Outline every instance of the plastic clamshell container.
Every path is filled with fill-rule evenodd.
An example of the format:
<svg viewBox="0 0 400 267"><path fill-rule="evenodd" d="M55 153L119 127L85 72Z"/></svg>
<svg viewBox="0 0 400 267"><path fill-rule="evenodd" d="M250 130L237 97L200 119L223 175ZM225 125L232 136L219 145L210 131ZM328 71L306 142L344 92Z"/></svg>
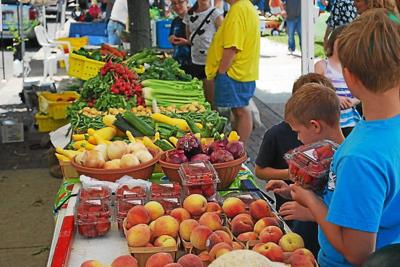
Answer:
<svg viewBox="0 0 400 267"><path fill-rule="evenodd" d="M76 224L80 235L88 238L92 238L100 236L107 234L111 227L111 209L109 203L101 200L97 199L86 200L82 201L78 199L76 210Z"/></svg>
<svg viewBox="0 0 400 267"><path fill-rule="evenodd" d="M289 172L292 179L306 188L316 191L322 190L328 179L328 175L333 156L338 146L336 143L328 140L323 140L318 142L307 145L304 145L294 149L285 154L284 157L288 164L289 168Z"/></svg>
<svg viewBox="0 0 400 267"><path fill-rule="evenodd" d="M108 203L109 204L111 200L111 189L105 186L90 186L88 187L83 187L80 189L79 196L79 201L81 202L85 202L95 200L99 200L102 202Z"/></svg>
<svg viewBox="0 0 400 267"><path fill-rule="evenodd" d="M207 201L216 200L217 186L219 179L217 174L213 166L210 162L198 161L200 162L189 162L181 164L181 165L178 171L182 182L184 195L187 196L191 194L200 194L206 197Z"/></svg>
<svg viewBox="0 0 400 267"><path fill-rule="evenodd" d="M145 187L139 186L119 185L116 192L116 199L117 201L125 199L136 199L141 200L145 203L147 196L147 191Z"/></svg>
<svg viewBox="0 0 400 267"><path fill-rule="evenodd" d="M166 197L166 198L170 197L175 198L180 198L181 196L181 185L177 183L166 183L160 184L152 183L151 188L151 192L150 197L151 199L156 198L161 198Z"/></svg>

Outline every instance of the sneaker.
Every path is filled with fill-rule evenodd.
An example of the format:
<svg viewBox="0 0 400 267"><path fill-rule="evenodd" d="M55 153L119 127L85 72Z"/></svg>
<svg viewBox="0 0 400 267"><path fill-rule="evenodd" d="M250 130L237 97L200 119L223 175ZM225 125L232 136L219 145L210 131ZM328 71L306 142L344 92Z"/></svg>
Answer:
<svg viewBox="0 0 400 267"><path fill-rule="evenodd" d="M288 55L293 55L294 53L294 51L293 50L289 50L288 53Z"/></svg>

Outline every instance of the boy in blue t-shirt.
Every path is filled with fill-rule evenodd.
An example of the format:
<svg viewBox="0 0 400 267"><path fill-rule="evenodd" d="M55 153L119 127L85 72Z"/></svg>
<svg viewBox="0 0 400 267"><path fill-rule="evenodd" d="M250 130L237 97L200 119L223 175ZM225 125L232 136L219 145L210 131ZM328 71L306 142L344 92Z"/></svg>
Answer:
<svg viewBox="0 0 400 267"><path fill-rule="evenodd" d="M331 173L325 194L322 200L312 192L295 185L291 187L291 196L300 204L307 207L319 226L319 240L321 248L318 259L320 267L327 267L361 265L371 253L384 246L400 242L400 74L400 17L383 9L374 9L365 12L345 29L339 38L338 49L345 79L353 95L362 100L365 120L360 122L335 153L331 169Z"/></svg>

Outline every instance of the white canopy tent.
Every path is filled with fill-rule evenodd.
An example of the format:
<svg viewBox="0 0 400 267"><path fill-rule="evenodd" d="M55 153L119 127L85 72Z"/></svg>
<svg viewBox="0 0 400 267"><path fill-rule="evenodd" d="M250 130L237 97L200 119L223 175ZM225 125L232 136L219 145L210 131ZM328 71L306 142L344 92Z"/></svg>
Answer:
<svg viewBox="0 0 400 267"><path fill-rule="evenodd" d="M312 0L301 0L301 5L302 38L301 42L302 52L302 74L306 74L314 71L314 52L315 26L319 11L318 7L314 5Z"/></svg>

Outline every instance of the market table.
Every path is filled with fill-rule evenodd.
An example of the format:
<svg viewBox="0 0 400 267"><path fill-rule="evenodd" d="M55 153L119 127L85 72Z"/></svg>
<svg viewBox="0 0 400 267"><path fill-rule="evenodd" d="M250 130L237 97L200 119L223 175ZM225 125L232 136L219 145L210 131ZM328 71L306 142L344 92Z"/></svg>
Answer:
<svg viewBox="0 0 400 267"><path fill-rule="evenodd" d="M47 263L47 267L71 266L72 267L80 266L80 264L86 260L95 259L101 262L112 262L112 260L121 255L129 254L127 243L125 238L121 236L116 223L111 223L111 229L104 237L90 238L86 238L79 235L78 231L75 231L74 220L74 214L77 197L71 197L67 205L58 212L56 222L54 233ZM243 186L253 192L257 191L260 197L268 200L271 205L275 201L255 187L253 182L243 176L247 174L252 175L251 171L243 164L242 171L238 174L238 178ZM81 184L74 184L72 191L72 195L78 194ZM284 228L286 232L291 232L290 228L284 223Z"/></svg>

